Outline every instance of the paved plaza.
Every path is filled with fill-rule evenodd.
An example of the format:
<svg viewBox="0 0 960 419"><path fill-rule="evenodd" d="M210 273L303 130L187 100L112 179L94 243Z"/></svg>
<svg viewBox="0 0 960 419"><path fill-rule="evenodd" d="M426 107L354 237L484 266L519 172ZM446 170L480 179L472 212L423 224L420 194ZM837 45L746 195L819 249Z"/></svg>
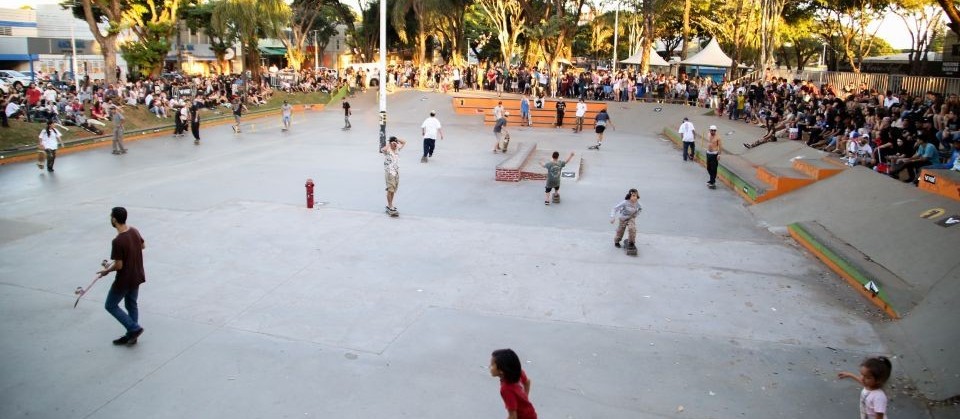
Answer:
<svg viewBox="0 0 960 419"><path fill-rule="evenodd" d="M248 120L239 136L226 125L201 127L202 144L167 136L130 142L128 155L114 156L107 147L60 155L55 174L40 173L32 163L0 165L0 418L504 418L498 383L486 370L492 350L509 346L518 352L533 383L531 398L541 418L854 418L860 390L855 382L835 379L840 370L856 371L864 356L890 353L874 328L883 320L858 294L776 228L769 229L749 212L742 199L726 188L707 189L704 167L682 161L680 151L657 133L681 121L682 113L653 111L654 104L609 104L616 131L609 130L601 152L586 150L595 141L592 132L511 127L513 142L536 142L539 150L583 153L579 180L564 179L561 204L544 206L542 181L494 182L494 168L505 156L491 153L495 137L479 116L454 116L449 95L408 90L390 95L388 133L409 140L400 160L399 218L386 217L382 157L377 152L377 106L372 92L353 99L353 130L343 132L340 107L295 113L292 131L281 134L279 116ZM135 347L116 347L111 344L124 330L102 307L112 277L103 279L73 310L74 288L87 285L110 252L112 206L124 206L145 239L146 283L139 289L143 335ZM609 212L631 187L639 190L643 211L637 219L639 257L630 257L614 247ZM909 394L910 378L898 375L895 358L891 418L956 417L956 411L929 413L923 400ZM446 135L428 164L420 163L420 123L435 108ZM315 181L317 209L305 209L305 179Z"/></svg>

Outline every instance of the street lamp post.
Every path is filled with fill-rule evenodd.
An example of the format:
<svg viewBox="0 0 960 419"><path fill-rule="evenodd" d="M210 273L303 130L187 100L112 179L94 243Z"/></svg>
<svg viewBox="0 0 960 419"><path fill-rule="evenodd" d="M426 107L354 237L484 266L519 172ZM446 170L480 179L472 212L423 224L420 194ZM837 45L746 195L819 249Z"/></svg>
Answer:
<svg viewBox="0 0 960 419"><path fill-rule="evenodd" d="M315 55L314 66L314 71L316 71L319 66L318 55L318 53L317 30L313 30L314 40L313 38L313 43Z"/></svg>
<svg viewBox="0 0 960 419"><path fill-rule="evenodd" d="M380 151L386 144L386 125L387 121L386 104L386 84L384 81L386 74L386 51L387 47L386 26L386 21L387 11L386 6L387 0L380 0L380 10L379 45L380 49L379 54L380 58L379 69L380 74L378 82L379 92L379 111L380 121L379 139Z"/></svg>
<svg viewBox="0 0 960 419"><path fill-rule="evenodd" d="M615 12L614 38L613 53L612 73L616 73L617 63L618 38L619 20L620 3L618 0L617 4L617 8Z"/></svg>

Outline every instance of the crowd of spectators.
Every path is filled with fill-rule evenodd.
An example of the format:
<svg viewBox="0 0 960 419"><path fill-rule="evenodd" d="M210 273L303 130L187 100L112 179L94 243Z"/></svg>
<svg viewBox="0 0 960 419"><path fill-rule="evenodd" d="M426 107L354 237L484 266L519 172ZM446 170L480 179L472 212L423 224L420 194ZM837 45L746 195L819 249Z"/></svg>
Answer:
<svg viewBox="0 0 960 419"><path fill-rule="evenodd" d="M290 77L266 69L260 83L248 83L242 75L183 76L174 73L161 78L145 78L140 80L108 84L102 79L92 80L86 77L75 84L62 83L52 78L39 78L21 92L11 90L0 95L1 127L9 127L9 119L18 119L37 122L53 121L61 127L75 125L96 132L110 120L112 109L116 106L136 107L146 109L158 119L171 119L196 98L201 102L202 106L220 113L231 106L231 102L236 98L243 98L247 105L258 106L265 104L276 90L291 92L331 92L340 85L336 75L306 70L294 74Z"/></svg>

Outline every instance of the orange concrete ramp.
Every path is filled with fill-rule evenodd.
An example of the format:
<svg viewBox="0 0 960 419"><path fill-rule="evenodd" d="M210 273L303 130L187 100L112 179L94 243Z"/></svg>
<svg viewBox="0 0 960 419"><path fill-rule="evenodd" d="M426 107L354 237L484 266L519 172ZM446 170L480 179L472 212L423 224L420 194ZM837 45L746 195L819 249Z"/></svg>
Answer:
<svg viewBox="0 0 960 419"><path fill-rule="evenodd" d="M922 169L919 179L918 187L922 190L956 200L960 201L960 172L942 169Z"/></svg>

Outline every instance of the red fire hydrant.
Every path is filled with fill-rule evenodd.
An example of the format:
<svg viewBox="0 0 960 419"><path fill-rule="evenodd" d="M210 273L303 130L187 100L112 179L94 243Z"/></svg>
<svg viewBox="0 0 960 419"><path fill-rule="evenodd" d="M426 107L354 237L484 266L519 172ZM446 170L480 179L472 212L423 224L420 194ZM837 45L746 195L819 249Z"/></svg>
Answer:
<svg viewBox="0 0 960 419"><path fill-rule="evenodd" d="M306 204L308 209L314 208L314 183L312 179L308 178L305 185L306 189Z"/></svg>

